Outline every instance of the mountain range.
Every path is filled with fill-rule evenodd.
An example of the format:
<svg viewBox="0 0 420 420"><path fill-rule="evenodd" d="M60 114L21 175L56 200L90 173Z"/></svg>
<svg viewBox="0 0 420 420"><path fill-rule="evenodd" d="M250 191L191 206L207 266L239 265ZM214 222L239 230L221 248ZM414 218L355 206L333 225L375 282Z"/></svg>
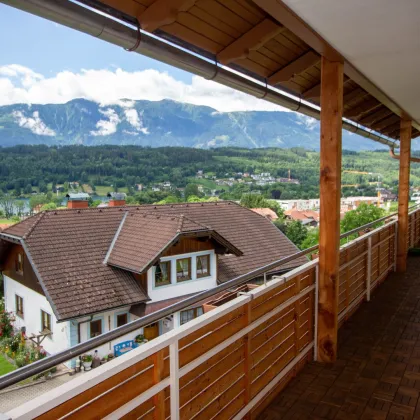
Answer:
<svg viewBox="0 0 420 420"><path fill-rule="evenodd" d="M80 144L89 146L110 144L117 145L134 145L155 147L166 146L179 146L201 148L208 148L228 146L250 148L282 147L280 148L301 147L315 150L319 150L319 122L311 118L293 112L269 111L219 112L209 107L182 103L169 100L153 101L123 99L112 105L103 106L95 102L84 99L76 99L64 104L19 104L0 106L0 145L4 147L25 144L65 145ZM381 149L381 145L356 135L343 131L343 148L356 151Z"/></svg>

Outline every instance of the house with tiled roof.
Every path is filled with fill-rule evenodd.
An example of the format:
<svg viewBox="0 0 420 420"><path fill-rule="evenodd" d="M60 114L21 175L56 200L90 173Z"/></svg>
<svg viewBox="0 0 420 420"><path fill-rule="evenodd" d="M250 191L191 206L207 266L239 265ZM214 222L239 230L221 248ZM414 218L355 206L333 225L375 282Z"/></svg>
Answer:
<svg viewBox="0 0 420 420"><path fill-rule="evenodd" d="M196 203L167 205L117 206L122 200L111 200L108 208L88 208L86 199L69 196L69 209L42 212L0 232L0 260L4 281L5 310L15 312L16 326L24 330L28 336L43 336L42 345L48 353L54 353L118 327L138 318L170 305L196 293L214 288L218 284L295 253L299 250L266 218L232 202ZM136 335L141 333L149 340L198 316L203 312L203 307L198 305L169 317L99 349L101 355L111 353L120 342L133 340ZM307 261L303 257L278 268L277 272L284 272Z"/></svg>

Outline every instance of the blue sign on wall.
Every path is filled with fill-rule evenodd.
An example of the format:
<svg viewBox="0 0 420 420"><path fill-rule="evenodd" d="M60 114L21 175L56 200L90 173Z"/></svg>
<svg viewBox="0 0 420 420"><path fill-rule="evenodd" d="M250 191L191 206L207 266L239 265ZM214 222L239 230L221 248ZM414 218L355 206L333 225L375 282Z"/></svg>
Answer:
<svg viewBox="0 0 420 420"><path fill-rule="evenodd" d="M134 340L130 340L128 341L127 341L114 345L114 353L115 357L117 357L128 352L137 347L138 347L138 345Z"/></svg>

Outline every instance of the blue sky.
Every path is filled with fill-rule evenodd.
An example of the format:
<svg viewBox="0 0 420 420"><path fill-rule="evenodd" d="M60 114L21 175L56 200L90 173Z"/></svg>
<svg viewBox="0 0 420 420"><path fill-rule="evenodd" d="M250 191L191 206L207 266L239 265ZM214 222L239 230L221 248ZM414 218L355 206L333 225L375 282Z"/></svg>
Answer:
<svg viewBox="0 0 420 420"><path fill-rule="evenodd" d="M120 48L95 38L5 5L0 4L0 39L8 41L1 43L0 65L20 64L46 76L65 70L76 72L82 69L113 69L120 67L127 71L145 70L150 68L168 72L178 80L191 83L191 74L135 53L130 53Z"/></svg>

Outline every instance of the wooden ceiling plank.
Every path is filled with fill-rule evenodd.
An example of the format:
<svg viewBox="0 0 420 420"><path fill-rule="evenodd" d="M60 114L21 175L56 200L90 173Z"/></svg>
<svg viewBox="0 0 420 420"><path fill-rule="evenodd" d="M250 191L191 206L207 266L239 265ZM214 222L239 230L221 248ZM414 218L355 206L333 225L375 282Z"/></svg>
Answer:
<svg viewBox="0 0 420 420"><path fill-rule="evenodd" d="M153 32L161 27L175 22L179 12L186 11L195 4L196 0L157 0L137 17L143 29L149 32Z"/></svg>
<svg viewBox="0 0 420 420"><path fill-rule="evenodd" d="M299 74L303 72L317 63L321 59L314 51L309 51L295 60L291 63L281 69L270 76L268 82L273 85L290 80L294 75Z"/></svg>
<svg viewBox="0 0 420 420"><path fill-rule="evenodd" d="M275 40L279 43L280 43L283 48L288 50L292 52L293 53L295 57L297 57L303 54L309 50L309 48L303 48L297 45L288 38L283 35L283 33L280 33L279 35L275 37Z"/></svg>
<svg viewBox="0 0 420 420"><path fill-rule="evenodd" d="M303 92L303 95L302 95L304 99L315 99L319 100L321 92L321 84L319 83L313 86L309 89Z"/></svg>
<svg viewBox="0 0 420 420"><path fill-rule="evenodd" d="M387 128L380 130L380 132L385 134L388 135L395 132L396 131L400 129L400 124L401 126L400 119L398 122L388 126ZM377 129L376 131L378 131Z"/></svg>
<svg viewBox="0 0 420 420"><path fill-rule="evenodd" d="M287 62L281 57L280 56L264 46L257 51L259 52L272 60L277 63L278 63L278 67L280 67L286 65Z"/></svg>
<svg viewBox="0 0 420 420"><path fill-rule="evenodd" d="M364 117L360 120L360 123L364 125L368 125L372 124L377 121L393 114L393 112L384 106L383 107L375 112L368 115Z"/></svg>
<svg viewBox="0 0 420 420"><path fill-rule="evenodd" d="M386 132L386 128L398 122L399 125L400 117L395 114L392 114L392 115L388 117L378 121L372 124L371 127L376 130L385 130Z"/></svg>
<svg viewBox="0 0 420 420"><path fill-rule="evenodd" d="M234 41L223 50L217 54L217 58L220 63L225 65L237 60L245 58L249 55L250 51L254 51L260 48L268 41L279 34L283 29L282 27L270 19L265 19L250 30Z"/></svg>
<svg viewBox="0 0 420 420"><path fill-rule="evenodd" d="M247 58L263 66L268 69L270 74L274 71L279 67L278 63L272 60L268 57L260 53L259 49L258 51L250 51L250 52Z"/></svg>
<svg viewBox="0 0 420 420"><path fill-rule="evenodd" d="M201 9L195 5L188 11L193 15L212 26L227 34L236 39L241 36L241 32L240 32L231 26L211 15L202 9Z"/></svg>
<svg viewBox="0 0 420 420"><path fill-rule="evenodd" d="M209 39L202 35L197 33L186 27L176 22L173 23L165 26L165 32L187 42L192 43L198 47L210 52L210 53L217 54L224 47L214 41Z"/></svg>
<svg viewBox="0 0 420 420"><path fill-rule="evenodd" d="M261 20L265 17L265 13L264 13L256 6L251 2L248 0L236 0L242 7L246 9L250 12L259 17L260 21Z"/></svg>
<svg viewBox="0 0 420 420"><path fill-rule="evenodd" d="M361 99L362 98L368 95L368 93L362 89L361 88L357 88L344 95L343 100L344 104L346 104L350 103L357 98Z"/></svg>
<svg viewBox="0 0 420 420"><path fill-rule="evenodd" d="M303 20L295 13L281 0L251 0L263 10L292 32L314 50L331 61L339 61L344 62L344 73L353 80L361 87L396 114L401 116L406 114L397 103L396 103L352 65L347 61L340 54ZM412 125L420 130L420 121L412 121Z"/></svg>
<svg viewBox="0 0 420 420"><path fill-rule="evenodd" d="M205 22L193 15L188 12L180 12L177 17L176 21L182 25L196 32L199 27L199 33L207 38L211 39L219 44L224 46L229 44L234 41L234 38L219 30Z"/></svg>
<svg viewBox="0 0 420 420"><path fill-rule="evenodd" d="M220 0L219 2L225 7L232 11L234 13L253 25L256 25L261 19L261 17L256 14L257 13L252 12L247 8L243 7L240 3L235 0Z"/></svg>
<svg viewBox="0 0 420 420"><path fill-rule="evenodd" d="M379 101L372 97L372 98L362 102L359 106L354 107L345 111L344 116L347 118L353 118L357 119L361 117L362 115L375 109L382 105Z"/></svg>
<svg viewBox="0 0 420 420"><path fill-rule="evenodd" d="M253 61L248 58L243 58L245 59L239 59L234 63L264 78L268 77L271 72L270 70L264 67L260 64Z"/></svg>
<svg viewBox="0 0 420 420"><path fill-rule="evenodd" d="M226 24L232 26L243 34L251 29L253 25L248 22L228 9L217 2L213 0L198 0L196 3L197 7L205 11L209 14L219 19Z"/></svg>

